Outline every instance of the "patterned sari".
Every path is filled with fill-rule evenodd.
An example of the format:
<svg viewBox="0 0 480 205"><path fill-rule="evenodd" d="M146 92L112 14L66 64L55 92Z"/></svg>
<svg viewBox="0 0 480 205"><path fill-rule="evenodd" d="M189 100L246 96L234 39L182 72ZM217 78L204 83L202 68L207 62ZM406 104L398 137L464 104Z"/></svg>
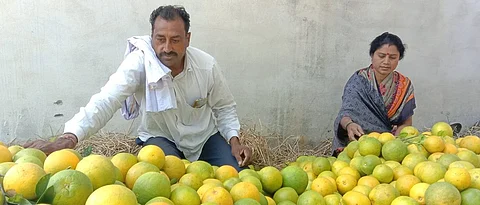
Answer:
<svg viewBox="0 0 480 205"><path fill-rule="evenodd" d="M391 132L395 125L400 125L411 116L413 115L416 107L413 86L410 79L395 71L390 74L379 84L376 83L374 70L370 67L359 70L352 75L346 84L342 98L342 107L335 121L334 128L335 135L332 147L332 153L335 154L335 150L345 147L349 141L347 133L340 125L341 119L346 116L351 118L353 121L361 126L365 133L369 133L374 131L379 132Z"/></svg>

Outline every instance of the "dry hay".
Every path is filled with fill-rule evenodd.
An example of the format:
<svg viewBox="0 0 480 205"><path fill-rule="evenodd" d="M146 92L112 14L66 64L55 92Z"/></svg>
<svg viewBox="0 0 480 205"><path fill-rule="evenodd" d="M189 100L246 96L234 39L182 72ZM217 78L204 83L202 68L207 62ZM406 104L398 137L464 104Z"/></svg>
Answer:
<svg viewBox="0 0 480 205"><path fill-rule="evenodd" d="M471 135L480 136L480 121L478 122L477 122L471 127L466 131L464 135L466 136L467 135Z"/></svg>
<svg viewBox="0 0 480 205"><path fill-rule="evenodd" d="M275 134L269 134L265 136L260 135L253 129L242 129L240 135L241 142L251 148L253 153L252 159L252 164L257 169L267 166L274 166L278 168L281 168L285 167L287 163L295 161L297 157L304 155L325 156L330 152L331 142L330 140L323 141L316 146L308 145L306 142L306 137L290 136L286 137ZM135 136L129 136L125 134L115 133L99 132L99 133L91 137L80 142L75 149L84 155L89 153L96 154L100 154L109 157L122 152L137 154L141 147L135 144Z"/></svg>

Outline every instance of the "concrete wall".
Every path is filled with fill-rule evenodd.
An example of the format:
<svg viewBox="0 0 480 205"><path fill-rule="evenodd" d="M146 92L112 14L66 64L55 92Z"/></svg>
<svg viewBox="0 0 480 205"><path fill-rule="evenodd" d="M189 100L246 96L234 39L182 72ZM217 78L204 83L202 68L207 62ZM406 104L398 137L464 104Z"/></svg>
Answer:
<svg viewBox="0 0 480 205"><path fill-rule="evenodd" d="M192 46L200 48L215 56L222 67L238 104L238 112L243 123L254 124L285 135L305 135L314 140L332 136L333 122L340 106L343 86L349 77L355 70L369 65L370 59L368 55L369 44L374 37L385 31L398 34L408 46L405 58L400 62L398 70L412 79L416 88L417 107L414 119L414 125L421 128L430 126L437 120L459 121L469 125L480 119L479 97L480 87L479 57L480 37L480 2L473 0L443 1L424 0L420 1L402 0L374 1L366 0L339 1L335 0L238 0L178 1L164 0L162 4L183 4L191 15ZM114 1L0 0L0 140L5 142L22 141L40 136L44 137L61 132L63 124L88 102L89 98L100 89L122 60L127 38L134 35L150 34L148 19L151 11L159 6L159 1L140 1L120 0ZM124 132L131 123L124 120L117 113L104 130Z"/></svg>

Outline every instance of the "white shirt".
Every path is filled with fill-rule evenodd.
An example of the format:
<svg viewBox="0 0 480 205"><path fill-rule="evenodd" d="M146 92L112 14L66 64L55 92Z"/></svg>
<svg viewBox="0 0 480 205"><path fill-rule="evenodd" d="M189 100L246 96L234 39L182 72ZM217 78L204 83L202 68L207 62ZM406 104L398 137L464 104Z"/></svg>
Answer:
<svg viewBox="0 0 480 205"><path fill-rule="evenodd" d="M145 85L146 81L144 61L144 54L138 50L131 53L126 57L115 73L111 75L109 80L99 93L92 96L88 104L84 107L70 120L65 125L64 132L70 132L74 134L81 140L96 133L100 129L110 120L116 111L120 108L127 97L135 93L136 98L141 101L142 122L138 129L139 138L144 142L151 137L164 137L175 143L178 149L183 152L186 158L191 161L197 160L201 153L203 146L210 136L219 131L228 142L234 136L238 136L240 127L239 121L236 112L236 104L223 76L214 58L208 54L196 48L188 47L186 53L184 70L172 79L178 108L160 112L145 112ZM197 99L197 107L192 107Z"/></svg>

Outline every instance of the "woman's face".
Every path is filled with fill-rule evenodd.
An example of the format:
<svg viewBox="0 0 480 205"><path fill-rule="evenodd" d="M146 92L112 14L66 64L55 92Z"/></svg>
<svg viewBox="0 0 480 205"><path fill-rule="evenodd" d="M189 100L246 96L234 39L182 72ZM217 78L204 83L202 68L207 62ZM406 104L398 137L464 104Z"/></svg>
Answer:
<svg viewBox="0 0 480 205"><path fill-rule="evenodd" d="M400 55L399 51L395 45L383 44L380 48L376 50L372 56L372 65L376 75L382 79L383 79L396 69L397 66L399 61Z"/></svg>

